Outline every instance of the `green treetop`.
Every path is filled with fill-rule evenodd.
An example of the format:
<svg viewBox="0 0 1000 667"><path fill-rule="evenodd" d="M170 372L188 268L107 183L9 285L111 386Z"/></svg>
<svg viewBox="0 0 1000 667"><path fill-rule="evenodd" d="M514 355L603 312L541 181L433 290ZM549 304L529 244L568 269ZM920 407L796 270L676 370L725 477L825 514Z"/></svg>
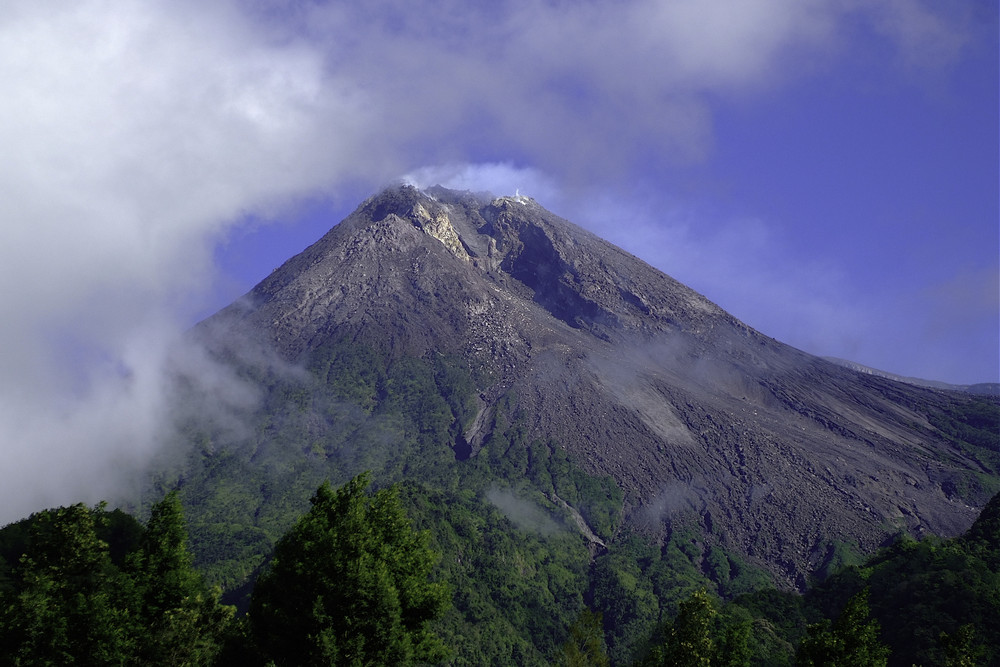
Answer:
<svg viewBox="0 0 1000 667"><path fill-rule="evenodd" d="M312 507L277 544L270 569L258 579L251 602L250 617L252 633L265 658L279 665L402 665L440 660L447 653L442 643L427 627L429 621L442 614L450 601L446 585L427 581L436 557L427 546L428 534L414 531L400 504L395 487L367 496L368 476L364 473L337 490L325 482L311 499Z"/></svg>
<svg viewBox="0 0 1000 667"><path fill-rule="evenodd" d="M141 630L138 651L142 661L151 664L192 665L210 664L219 651L235 609L218 604L220 591L209 589L193 566L187 543L187 533L181 506L176 492L172 492L153 507L151 516L136 551L128 556L128 567L136 586L138 615Z"/></svg>
<svg viewBox="0 0 1000 667"><path fill-rule="evenodd" d="M797 664L812 667L886 667L890 650L880 641L878 621L871 619L868 598L868 590L866 589L851 598L832 627L828 622L810 626L806 637L802 640L796 656Z"/></svg>
<svg viewBox="0 0 1000 667"><path fill-rule="evenodd" d="M81 504L41 512L33 516L30 531L31 550L20 559L17 583L9 598L0 600L0 664L63 664L100 665L121 663L131 652L130 582L119 575L110 558L107 545L96 536L95 524L103 508L92 510Z"/></svg>

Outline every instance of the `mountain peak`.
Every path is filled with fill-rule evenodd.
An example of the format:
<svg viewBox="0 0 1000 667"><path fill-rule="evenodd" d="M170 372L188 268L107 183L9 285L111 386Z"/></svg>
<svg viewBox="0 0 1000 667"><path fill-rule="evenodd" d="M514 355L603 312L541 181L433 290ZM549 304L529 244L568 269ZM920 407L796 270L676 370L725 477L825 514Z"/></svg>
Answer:
<svg viewBox="0 0 1000 667"><path fill-rule="evenodd" d="M423 190L409 184L387 188L366 202L373 220L381 220L391 214L409 222L443 244L453 254L461 260L483 259L495 253L496 247L493 223L501 213L511 213L515 207L521 207L521 216L545 212L533 198L517 193L512 196L495 196L490 193L452 190L438 185ZM496 269L497 262L482 261L481 265Z"/></svg>
<svg viewBox="0 0 1000 667"><path fill-rule="evenodd" d="M539 308L569 327L606 340L671 331L707 332L722 322L746 329L702 296L600 238L544 209L532 199L521 195L502 197L435 187L422 191L410 185L389 188L372 197L300 256L292 259L252 291L251 299L259 303L273 301L279 289L284 291L280 301L304 301L309 292L327 291L332 280L339 282L338 291L345 297L374 292L408 299L417 285L436 301L451 293L458 311L476 312L484 306L536 328L538 317L526 311ZM301 335L288 329L281 334L286 341ZM309 325L318 324L312 317L323 312L312 306ZM289 291L301 287L294 298ZM442 312L450 306L440 302Z"/></svg>

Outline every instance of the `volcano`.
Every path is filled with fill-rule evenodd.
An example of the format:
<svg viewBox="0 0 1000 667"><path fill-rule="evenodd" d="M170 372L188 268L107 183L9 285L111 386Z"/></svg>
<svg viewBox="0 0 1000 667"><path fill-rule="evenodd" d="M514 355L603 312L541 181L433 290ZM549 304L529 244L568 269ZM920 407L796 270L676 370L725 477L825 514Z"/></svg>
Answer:
<svg viewBox="0 0 1000 667"><path fill-rule="evenodd" d="M246 296L200 325L197 332L221 358L239 356L251 342L291 365L303 367L332 341L363 347L384 359L458 359L470 370L473 386L466 413L447 415L451 437L427 446L460 468L471 465L493 444L492 457L519 454L495 451L498 433L516 422L525 442L541 442L595 478L612 480L623 500L614 531L592 530L571 499L547 496L571 512L595 549L631 530L662 537L680 525L694 526L727 549L764 568L789 587L800 587L840 543L868 553L900 533L952 536L968 528L988 500L999 471L988 453L956 436L950 427L977 402L995 400L916 386L846 368L790 347L749 327L696 292L626 252L550 212L528 196L500 197L435 188L421 190L406 185L389 188L369 199L307 250L287 261ZM326 426L314 418L306 430L314 436ZM403 477L417 468L404 461L397 466Z"/></svg>

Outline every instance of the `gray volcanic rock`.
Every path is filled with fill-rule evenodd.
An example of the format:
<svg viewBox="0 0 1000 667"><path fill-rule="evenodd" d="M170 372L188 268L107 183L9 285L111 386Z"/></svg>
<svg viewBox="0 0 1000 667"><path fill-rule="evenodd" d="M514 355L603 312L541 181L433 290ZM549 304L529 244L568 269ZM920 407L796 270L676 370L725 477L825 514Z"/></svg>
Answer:
<svg viewBox="0 0 1000 667"><path fill-rule="evenodd" d="M253 335L293 362L331 338L360 340L391 355L460 354L480 371L482 412L466 435L474 454L492 427L493 406L504 396L512 397L532 434L568 450L590 474L612 476L625 493L628 522L658 534L680 521L698 521L708 535L797 586L825 559L833 541L852 542L869 552L899 530L953 535L969 527L989 495L975 483L977 474L996 474L953 444L928 418L970 398L853 371L786 346L746 326L697 293L618 248L556 216L526 197L490 197L435 188L423 192L403 185L373 196L310 248L287 262L237 303L216 315L206 326Z"/></svg>
<svg viewBox="0 0 1000 667"><path fill-rule="evenodd" d="M987 396L1000 396L1000 383L979 383L967 385L959 385L937 381L899 375L873 368L848 360L832 357L822 357L826 360L838 365L846 367L858 372L890 379L900 382L920 386Z"/></svg>

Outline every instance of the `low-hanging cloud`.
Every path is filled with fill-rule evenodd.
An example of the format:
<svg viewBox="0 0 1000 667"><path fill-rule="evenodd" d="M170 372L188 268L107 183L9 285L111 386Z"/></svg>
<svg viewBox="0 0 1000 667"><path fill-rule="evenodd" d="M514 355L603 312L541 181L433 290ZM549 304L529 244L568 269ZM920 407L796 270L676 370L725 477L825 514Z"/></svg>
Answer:
<svg viewBox="0 0 1000 667"><path fill-rule="evenodd" d="M544 535L549 535L566 530L566 527L549 512L530 500L518 495L510 489L502 489L493 487L486 492L487 500L495 506L520 529Z"/></svg>
<svg viewBox="0 0 1000 667"><path fill-rule="evenodd" d="M158 446L169 421L167 377L180 335L213 278L212 247L243 221L274 219L300 198L360 185L367 189L427 164L510 161L523 167L451 175L475 185L517 172L545 197L548 179L563 185L618 179L654 154L677 160L699 159L712 145L712 127L705 96L777 85L845 48L839 35L846 18L875 16L866 4L849 0L696 2L552 3L512 0L472 9L467 3L256 1L118 3L98 0L65 3L12 0L0 8L0 146L0 307L0 523L47 504L98 500L141 467ZM891 3L878 10L876 25L909 50L928 38L945 45L955 23L923 10L915 22L915 3ZM234 404L253 399L239 387L224 383ZM939 60L955 50L936 49Z"/></svg>
<svg viewBox="0 0 1000 667"><path fill-rule="evenodd" d="M422 167L403 176L402 181L422 189L437 185L450 189L474 192L488 192L496 195L525 194L542 201L559 200L559 189L553 181L539 170L529 167L520 167L508 162L497 163L454 163L442 165Z"/></svg>
<svg viewBox="0 0 1000 667"><path fill-rule="evenodd" d="M95 500L111 492L149 457L166 425L167 368L195 296L212 277L211 243L248 213L278 210L289 199L329 185L351 151L349 134L324 134L331 118L349 127L360 112L325 76L319 54L296 46L268 44L233 8L220 3L212 9L193 3L114 3L86 1L69 4L13 2L0 9L0 144L5 147L0 169L0 297L5 315L0 321L0 490L0 522L48 504ZM206 364L199 364L204 379L212 372Z"/></svg>

